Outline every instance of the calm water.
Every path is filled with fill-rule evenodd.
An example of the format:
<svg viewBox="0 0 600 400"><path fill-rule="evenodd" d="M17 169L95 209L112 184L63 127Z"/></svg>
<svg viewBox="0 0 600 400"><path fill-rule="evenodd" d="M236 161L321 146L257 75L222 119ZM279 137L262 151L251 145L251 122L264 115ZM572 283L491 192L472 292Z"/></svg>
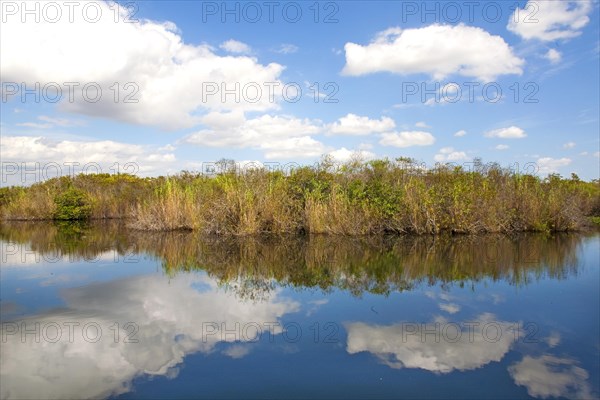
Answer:
<svg viewBox="0 0 600 400"><path fill-rule="evenodd" d="M0 397L7 398L283 398L598 398L600 367L599 286L600 235L595 234L417 238L364 238L292 237L229 239L202 238L190 233L153 234L128 231L116 224L61 227L39 224L1 225L1 315L2 325Z"/></svg>

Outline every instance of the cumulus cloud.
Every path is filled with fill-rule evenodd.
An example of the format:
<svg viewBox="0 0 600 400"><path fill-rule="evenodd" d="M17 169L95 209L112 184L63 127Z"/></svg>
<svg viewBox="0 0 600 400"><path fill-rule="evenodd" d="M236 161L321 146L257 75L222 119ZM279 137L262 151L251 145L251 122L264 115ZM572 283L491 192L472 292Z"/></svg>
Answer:
<svg viewBox="0 0 600 400"><path fill-rule="evenodd" d="M556 347L560 342L561 340L561 335L557 332L552 332L552 334L544 339L548 345L552 348Z"/></svg>
<svg viewBox="0 0 600 400"><path fill-rule="evenodd" d="M525 132L522 128L515 126L511 126L506 128L501 128L489 131L485 133L485 136L491 138L502 138L506 139L523 138L527 136Z"/></svg>
<svg viewBox="0 0 600 400"><path fill-rule="evenodd" d="M462 160L469 159L464 151L457 151L451 147L446 147L441 149L440 149L439 153L434 156L434 160L438 162L444 162L448 161L449 162Z"/></svg>
<svg viewBox="0 0 600 400"><path fill-rule="evenodd" d="M538 172L544 174L552 173L557 172L562 167L569 165L573 161L569 158L564 158L556 159L549 157L543 157L537 159Z"/></svg>
<svg viewBox="0 0 600 400"><path fill-rule="evenodd" d="M343 74L356 76L384 71L400 74L425 73L438 80L454 74L489 81L500 75L513 74L521 74L524 61L515 55L509 45L499 36L492 35L483 29L460 24L455 26L434 24L423 28L409 29L391 28L378 34L369 45L350 43L345 44L346 64L343 70Z"/></svg>
<svg viewBox="0 0 600 400"><path fill-rule="evenodd" d="M402 148L414 146L428 146L435 143L435 139L433 135L427 132L421 131L403 131L398 133L394 132L385 133L381 134L380 144L384 146L389 146Z"/></svg>
<svg viewBox="0 0 600 400"><path fill-rule="evenodd" d="M456 132L455 132L453 136L458 137L462 137L466 135L468 133L464 130L460 130Z"/></svg>
<svg viewBox="0 0 600 400"><path fill-rule="evenodd" d="M415 332L410 334L406 324L398 324L386 326L372 325L360 322L349 323L345 324L348 335L346 352L353 354L366 351L372 353L384 364L392 368L418 368L437 373L449 373L455 370L463 371L476 369L494 361L499 362L509 350L517 338L511 330L514 324L507 322L495 320L492 314L482 314L471 322L477 323L472 328L472 335L464 328L459 332L461 323L447 327L445 335L442 321L438 326L433 323L426 324L411 324L410 330ZM490 334L495 338L495 329L500 329L502 333L497 341L487 340L484 331L489 324L493 324L494 328L489 328ZM424 335L426 331L439 333L438 341L432 334Z"/></svg>
<svg viewBox="0 0 600 400"><path fill-rule="evenodd" d="M375 154L369 151L365 150L350 150L344 147L327 153L333 158L334 161L341 163L345 163L352 160L367 160L375 158Z"/></svg>
<svg viewBox="0 0 600 400"><path fill-rule="evenodd" d="M503 144L499 144L494 148L497 150L505 150L510 148L510 146Z"/></svg>
<svg viewBox="0 0 600 400"><path fill-rule="evenodd" d="M264 152L265 158L273 160L282 159L316 158L324 154L327 150L326 146L322 143L308 136L303 136L286 139L273 141L266 143L261 143L260 147Z"/></svg>
<svg viewBox="0 0 600 400"><path fill-rule="evenodd" d="M251 47L244 43L236 40L230 39L220 44L220 48L228 52L236 54L247 54L251 53Z"/></svg>
<svg viewBox="0 0 600 400"><path fill-rule="evenodd" d="M519 362L509 367L508 370L511 376L517 385L525 386L529 395L538 398L543 398L556 397L578 399L588 399L593 397L588 379L589 375L587 371L577 365L576 361L568 358L561 358L546 354L538 357L526 356Z"/></svg>
<svg viewBox="0 0 600 400"><path fill-rule="evenodd" d="M250 345L234 344L236 345L232 345L225 349L222 353L232 358L237 359L242 358L249 354L251 351L251 347Z"/></svg>
<svg viewBox="0 0 600 400"><path fill-rule="evenodd" d="M182 142L201 146L218 147L251 148L263 151L266 158L271 159L308 158L317 157L325 153L327 149L324 144L310 137L321 132L323 128L320 122L288 116L278 116L264 115L247 120L243 115L235 113L210 113L202 122L209 127L182 138Z"/></svg>
<svg viewBox="0 0 600 400"><path fill-rule="evenodd" d="M560 62L562 58L562 54L558 51L554 49L549 49L547 53L543 56L553 64L559 63Z"/></svg>
<svg viewBox="0 0 600 400"><path fill-rule="evenodd" d="M281 91L274 89L275 99L267 94L267 87L261 87L262 95L254 102L256 96L244 96L243 88L254 83L279 82L279 77L284 67L276 63L262 64L255 58L244 56L218 56L208 44L192 45L184 43L174 23L143 20L136 22L127 21L128 13L126 8L109 2L79 1L79 11L90 2L102 17L95 23L86 22L77 11L73 23L69 21L67 7L63 6L63 16L57 23L37 23L30 17L23 24L19 15L7 16L7 22L2 24L2 34L0 38L2 78L4 82L25 82L29 89L36 84L75 82L80 85L73 88L74 98L70 103L68 87L63 87L63 97L58 106L59 110L113 119L135 124L158 126L165 129L179 129L196 126L202 113L214 110L239 110L263 112L278 107L277 100L281 98ZM81 90L86 83L98 83L102 91L102 97L94 103L85 100ZM242 98L238 102L233 95L222 98L222 85L231 90L238 82ZM209 96L209 84L215 84L219 92ZM91 88L87 94L93 98L97 92ZM119 22L114 22L116 9ZM227 45L231 50L236 45Z"/></svg>
<svg viewBox="0 0 600 400"><path fill-rule="evenodd" d="M416 123L415 122L415 127L420 128L425 128L423 129L432 128L425 123L426 122L421 121Z"/></svg>
<svg viewBox="0 0 600 400"><path fill-rule="evenodd" d="M172 147L157 148L153 146L133 144L108 140L56 140L43 136L3 136L0 145L0 150L3 162L26 163L29 168L40 168L45 172L39 176L50 178L56 175L69 175L68 165L72 165L74 172L114 172L116 162L120 172L139 173L143 175L159 170L165 172L176 160ZM58 164L59 168L51 167L49 163ZM6 172L6 177L13 177L12 173ZM34 176L25 176L25 178L37 179ZM17 178L21 178L25 174L18 174ZM75 165L69 163L80 163ZM62 171L63 167L68 168Z"/></svg>
<svg viewBox="0 0 600 400"><path fill-rule="evenodd" d="M388 117L383 117L380 119L372 119L363 116L359 116L355 114L350 113L345 116L340 118L329 127L329 133L339 135L368 135L372 133L379 133L393 130L396 126L394 121Z"/></svg>
<svg viewBox="0 0 600 400"><path fill-rule="evenodd" d="M576 145L576 143L574 142L568 142L563 145L564 150L565 149L570 149L575 147Z"/></svg>
<svg viewBox="0 0 600 400"><path fill-rule="evenodd" d="M186 355L197 352L211 353L218 343L231 344L223 351L228 357L239 358L249 354L250 344L255 338L255 329L240 330L238 334L225 334L222 328L233 329L239 323L240 327L256 323L261 326L267 323L279 322L280 326L274 325L273 334L279 334L282 330L281 317L288 313L298 311L300 305L277 294L266 301L258 303L243 302L234 295L219 289L216 281L203 274L193 275L182 275L168 279L159 275L137 276L117 281L98 283L82 287L65 289L62 293L66 304L64 309L50 311L13 322L30 326L37 322L42 326L54 323L64 328L56 343L31 340L22 341L20 335L6 335L7 343L3 344L0 362L2 374L0 398L103 398L129 391L132 379L143 374L171 376ZM83 339L82 326L87 323L95 323L104 329L100 339L93 344ZM124 339L128 332L123 326L132 320L138 328L134 337L139 343L126 343ZM71 343L67 332L69 322L78 322ZM117 322L121 328L120 340L114 341L114 331L109 328ZM200 326L198 320L211 324L210 329L205 325ZM52 327L47 335L53 335L55 331ZM94 335L94 329L89 329L90 336Z"/></svg>
<svg viewBox="0 0 600 400"><path fill-rule="evenodd" d="M523 9L517 7L515 11L511 16L507 25L507 29L520 36L525 39L538 39L542 41L553 41L561 39L569 39L580 35L582 28L586 26L590 20L588 14L593 10L592 2L588 0L582 0L578 1L530 1L525 5Z"/></svg>

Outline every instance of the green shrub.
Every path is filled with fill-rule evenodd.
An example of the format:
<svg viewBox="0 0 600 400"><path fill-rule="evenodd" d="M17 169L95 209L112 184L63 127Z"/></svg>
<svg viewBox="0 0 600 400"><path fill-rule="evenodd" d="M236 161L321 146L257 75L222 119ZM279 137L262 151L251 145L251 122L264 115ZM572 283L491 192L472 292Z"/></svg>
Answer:
<svg viewBox="0 0 600 400"><path fill-rule="evenodd" d="M89 219L92 209L91 202L88 196L84 191L71 187L64 192L58 195L53 199L56 206L56 210L53 217L56 220L82 220Z"/></svg>

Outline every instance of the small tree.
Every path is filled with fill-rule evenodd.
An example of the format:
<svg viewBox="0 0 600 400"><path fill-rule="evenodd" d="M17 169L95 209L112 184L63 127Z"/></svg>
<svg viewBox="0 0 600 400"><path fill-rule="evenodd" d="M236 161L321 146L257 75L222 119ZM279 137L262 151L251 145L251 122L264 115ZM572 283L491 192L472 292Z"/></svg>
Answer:
<svg viewBox="0 0 600 400"><path fill-rule="evenodd" d="M54 220L82 220L89 219L91 212L91 206L89 197L84 191L71 187L69 187L66 191L58 195L53 199L56 206L56 210L54 214Z"/></svg>

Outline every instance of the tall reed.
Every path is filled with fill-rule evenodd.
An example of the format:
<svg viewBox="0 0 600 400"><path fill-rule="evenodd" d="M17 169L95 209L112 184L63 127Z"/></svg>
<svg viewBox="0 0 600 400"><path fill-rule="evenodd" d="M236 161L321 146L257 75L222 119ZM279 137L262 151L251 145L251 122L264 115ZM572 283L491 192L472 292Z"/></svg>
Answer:
<svg viewBox="0 0 600 400"><path fill-rule="evenodd" d="M512 172L494 165L468 170L460 166L442 165L428 171L405 159L391 160L385 159L334 166L327 160L313 167L300 167L288 173L258 169L243 171L228 171L212 176L183 172L175 176L144 179L129 175L83 175L53 179L27 188L16 187L0 189L0 213L4 219L51 219L68 211L59 209L64 202L58 201L70 189L82 194L80 198L89 199L90 219L127 218L131 227L142 230L196 230L207 234L230 235L245 235L271 233L300 233L358 235L396 233L437 234L443 232L462 233L576 230L586 226L593 216L600 216L600 185L598 181L583 182L575 174L568 179L555 174L545 178Z"/></svg>

